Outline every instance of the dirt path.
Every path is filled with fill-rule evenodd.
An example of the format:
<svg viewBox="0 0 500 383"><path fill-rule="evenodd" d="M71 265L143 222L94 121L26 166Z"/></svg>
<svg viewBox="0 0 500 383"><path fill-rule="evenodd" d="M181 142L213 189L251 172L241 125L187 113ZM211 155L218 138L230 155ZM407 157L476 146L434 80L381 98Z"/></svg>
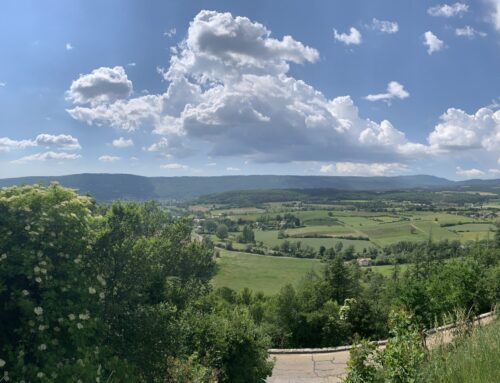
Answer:
<svg viewBox="0 0 500 383"><path fill-rule="evenodd" d="M269 350L271 357L275 358L275 365L272 376L265 381L268 383L333 383L341 382L345 374L351 346L346 346L337 348L325 349ZM429 331L430 335L427 338L426 343L428 347L433 347L443 342L448 343L453 337L454 326L445 326ZM477 320L481 326L488 323L493 319L493 313L482 314ZM378 342L382 347L385 341Z"/></svg>

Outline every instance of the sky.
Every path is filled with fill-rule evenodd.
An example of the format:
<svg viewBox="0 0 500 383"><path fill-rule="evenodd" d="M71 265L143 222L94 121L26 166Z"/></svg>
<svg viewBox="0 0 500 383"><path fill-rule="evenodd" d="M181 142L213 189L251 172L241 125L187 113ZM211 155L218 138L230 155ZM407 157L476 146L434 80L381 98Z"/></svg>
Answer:
<svg viewBox="0 0 500 383"><path fill-rule="evenodd" d="M454 179L500 178L500 0L427 1L423 0L276 1L124 0L3 0L0 5L0 177L71 174L84 172L129 173L151 176L195 176L253 174L342 175L395 175L428 174Z"/></svg>

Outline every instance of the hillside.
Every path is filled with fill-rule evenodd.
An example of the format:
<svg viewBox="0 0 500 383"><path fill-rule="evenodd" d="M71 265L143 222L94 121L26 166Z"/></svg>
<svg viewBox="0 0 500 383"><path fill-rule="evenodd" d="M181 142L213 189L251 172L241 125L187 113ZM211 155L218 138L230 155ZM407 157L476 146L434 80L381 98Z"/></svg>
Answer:
<svg viewBox="0 0 500 383"><path fill-rule="evenodd" d="M45 185L55 180L64 186L77 189L82 193L91 193L97 200L106 201L117 199L143 200L152 199L167 199L185 200L194 198L204 195L239 190L276 189L334 189L348 191L382 191L418 188L434 188L442 189L469 188L488 190L500 187L500 180L475 180L460 182L456 182L437 177L425 175L382 177L311 176L277 175L222 176L212 177L148 177L126 174L73 174L75 175L27 177L0 179L0 187L38 183Z"/></svg>

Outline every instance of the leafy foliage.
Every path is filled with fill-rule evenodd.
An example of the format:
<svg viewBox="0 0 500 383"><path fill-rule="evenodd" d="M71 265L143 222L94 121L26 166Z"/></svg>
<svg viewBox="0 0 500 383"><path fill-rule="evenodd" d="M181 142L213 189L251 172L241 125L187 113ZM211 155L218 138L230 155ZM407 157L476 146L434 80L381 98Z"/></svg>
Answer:
<svg viewBox="0 0 500 383"><path fill-rule="evenodd" d="M272 366L267 360L268 339L245 309L230 309L210 304L210 280L215 273L214 250L210 242L191 242L191 227L184 221L174 221L155 203L143 204L116 202L109 206L96 206L91 199L54 184L46 188L38 186L8 188L0 191L0 300L2 314L0 318L0 367L4 374L3 380L62 382L72 381L143 382L256 382L270 374Z"/></svg>

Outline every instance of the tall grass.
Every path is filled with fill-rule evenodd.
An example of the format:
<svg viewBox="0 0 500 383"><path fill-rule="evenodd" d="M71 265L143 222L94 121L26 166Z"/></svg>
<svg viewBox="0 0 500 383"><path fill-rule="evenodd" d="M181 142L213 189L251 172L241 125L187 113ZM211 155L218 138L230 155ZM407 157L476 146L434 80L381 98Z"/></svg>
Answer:
<svg viewBox="0 0 500 383"><path fill-rule="evenodd" d="M483 327L474 327L469 336L457 338L452 344L440 346L431 351L429 362L423 366L424 382L441 383L495 383L500 382L500 319L497 318L494 322Z"/></svg>

